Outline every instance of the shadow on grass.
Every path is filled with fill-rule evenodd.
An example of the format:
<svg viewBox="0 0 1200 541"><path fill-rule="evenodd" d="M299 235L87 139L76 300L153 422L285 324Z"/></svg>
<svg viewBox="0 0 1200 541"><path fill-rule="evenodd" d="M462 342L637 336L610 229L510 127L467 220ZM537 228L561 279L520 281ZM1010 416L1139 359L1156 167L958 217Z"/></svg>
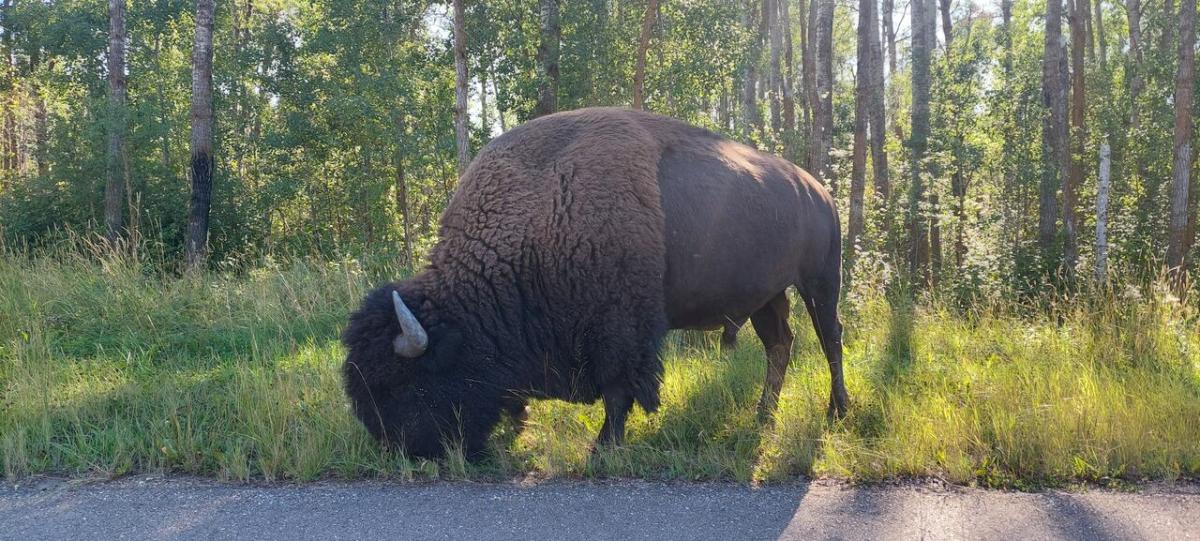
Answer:
<svg viewBox="0 0 1200 541"><path fill-rule="evenodd" d="M123 365L112 385L100 386L86 377L96 368L69 366L48 377L52 384L41 397L29 390L11 398L20 405L0 428L4 469L14 476L50 472L112 476L149 471L174 472L239 480L309 480L329 476L352 478L397 476L409 480L429 465L414 464L379 450L348 411L336 369L322 361L331 347L304 347L298 353L262 352L262 358L245 364L227 360L214 366L165 367L130 367L118 359L107 363Z"/></svg>
<svg viewBox="0 0 1200 541"><path fill-rule="evenodd" d="M163 377L150 381L139 381L126 377L112 385L84 385L75 378L60 381L46 391L44 397L13 397L23 403L14 412L7 430L4 453L5 468L10 474L71 473L113 477L140 471L176 471L195 474L207 474L214 471L216 450L208 430L215 423L207 415L215 409L210 405L199 406L196 397L212 394L214 383L198 371L183 377ZM16 435L11 444L7 438Z"/></svg>
<svg viewBox="0 0 1200 541"><path fill-rule="evenodd" d="M864 371L864 375L874 396L868 400L858 400L858 410L852 413L853 421L847 428L868 441L882 436L888 431L884 411L888 392L894 392L903 386L913 370L914 356L913 340L915 311L913 299L907 295L899 294L890 299L887 333L882 354L873 366Z"/></svg>
<svg viewBox="0 0 1200 541"><path fill-rule="evenodd" d="M913 339L915 311L913 298L906 296L895 296L890 303L890 316L886 346L882 364L873 383L878 387L889 387L898 385L911 372L913 361Z"/></svg>
<svg viewBox="0 0 1200 541"><path fill-rule="evenodd" d="M800 476L813 477L818 462L823 458L827 434L838 426L826 416L829 397L829 375L826 359L811 320L801 303L793 306L790 322L795 337L790 354L791 358L785 382L772 420L757 426L761 441L755 455L752 478L759 481L791 481ZM755 406L765 384L766 356L761 343L757 338L752 342L755 355Z"/></svg>
<svg viewBox="0 0 1200 541"><path fill-rule="evenodd" d="M667 353L673 357L668 367L669 376L663 387L664 407L637 424L624 448L602 450L589 464L590 473L604 476L608 475L684 479L746 480L750 477L761 435L754 419L753 408L762 371L743 348L720 354L686 347L678 347Z"/></svg>

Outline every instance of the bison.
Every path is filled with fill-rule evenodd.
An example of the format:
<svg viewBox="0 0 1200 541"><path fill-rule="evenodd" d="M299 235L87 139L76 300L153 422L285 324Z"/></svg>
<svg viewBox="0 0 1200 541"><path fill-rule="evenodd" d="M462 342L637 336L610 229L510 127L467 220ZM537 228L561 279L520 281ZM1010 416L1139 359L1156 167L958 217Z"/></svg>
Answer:
<svg viewBox="0 0 1200 541"><path fill-rule="evenodd" d="M830 415L842 415L849 404L842 371L841 326L838 315L841 257L839 220L831 196L810 174L786 161L665 116L618 108L590 108L540 117L491 140L468 167L440 222L439 243L432 249L429 266L418 274L369 292L341 337L348 352L343 368L344 386L357 417L379 442L403 448L412 457L438 457L448 440L458 442L469 457L479 456L504 411L521 417L527 400L550 398L585 403L603 399L605 416L597 444L621 444L627 415L636 401L647 413L657 410L663 365L658 353L664 334L672 328L715 328L749 319L767 351L768 366L758 412L767 418L773 413L788 365L793 338L787 287L795 285L817 331L831 373Z"/></svg>

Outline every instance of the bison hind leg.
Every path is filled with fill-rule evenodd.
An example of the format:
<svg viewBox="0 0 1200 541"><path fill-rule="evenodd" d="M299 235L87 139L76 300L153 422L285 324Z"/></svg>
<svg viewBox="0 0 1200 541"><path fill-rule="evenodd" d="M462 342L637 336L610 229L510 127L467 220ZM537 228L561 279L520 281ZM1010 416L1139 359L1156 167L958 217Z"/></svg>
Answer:
<svg viewBox="0 0 1200 541"><path fill-rule="evenodd" d="M828 414L830 418L841 418L846 414L849 406L849 397L844 383L842 341L842 326L838 313L840 283L835 274L834 277L807 279L799 289L827 360L831 378L831 390Z"/></svg>
<svg viewBox="0 0 1200 541"><path fill-rule="evenodd" d="M761 422L770 422L775 412L790 360L794 337L788 322L790 311L786 290L781 292L764 306L752 314L751 322L766 351L767 367L763 390L758 407L758 417Z"/></svg>

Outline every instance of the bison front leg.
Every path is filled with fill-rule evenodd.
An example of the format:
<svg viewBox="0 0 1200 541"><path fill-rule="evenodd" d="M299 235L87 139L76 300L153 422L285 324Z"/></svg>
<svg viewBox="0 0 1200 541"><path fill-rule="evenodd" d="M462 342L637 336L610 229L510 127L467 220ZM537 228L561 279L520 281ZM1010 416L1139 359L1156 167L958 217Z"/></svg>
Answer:
<svg viewBox="0 0 1200 541"><path fill-rule="evenodd" d="M514 399L505 404L505 408L512 422L515 433L519 435L525 430L529 416L529 407L525 400Z"/></svg>
<svg viewBox="0 0 1200 541"><path fill-rule="evenodd" d="M605 419L597 439L596 447L617 446L624 444L625 426L627 417L633 405L633 398L627 390L621 389L610 389L602 393L605 411Z"/></svg>
<svg viewBox="0 0 1200 541"><path fill-rule="evenodd" d="M722 351L731 351L737 348L737 339L740 328L745 320L736 322L728 321L723 325L722 334L720 340Z"/></svg>

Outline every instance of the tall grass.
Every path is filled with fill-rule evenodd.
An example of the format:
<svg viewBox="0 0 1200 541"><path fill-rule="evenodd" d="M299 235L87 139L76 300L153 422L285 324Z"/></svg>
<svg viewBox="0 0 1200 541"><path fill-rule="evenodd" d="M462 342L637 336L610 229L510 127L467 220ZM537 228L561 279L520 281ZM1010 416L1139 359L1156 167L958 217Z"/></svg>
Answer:
<svg viewBox="0 0 1200 541"><path fill-rule="evenodd" d="M800 475L872 480L902 476L940 476L955 482L1011 486L1050 484L1076 480L1171 478L1200 475L1200 327L1191 308L1163 294L1100 294L1037 311L1017 310L995 303L965 311L928 299L916 302L858 289L848 302L846 348L848 385L853 401L849 417L833 423L825 418L829 376L806 317L796 315L797 345L776 421L770 428L756 424L754 412L764 371L763 355L751 329L743 329L740 348L722 352L711 335L672 333L663 352L667 367L660 413L631 415L628 445L590 455L590 445L602 421L602 408L551 401L537 403L524 433L502 424L494 437L492 458L468 465L457 454L442 462L415 462L379 450L350 414L338 380L342 352L336 340L348 312L370 286L399 269L364 270L356 261L298 261L282 266L264 262L248 271L179 276L157 271L140 256L105 256L65 248L36 256L9 253L0 257L0 464L9 479L45 472L112 476L145 471L183 472L229 479L390 478L620 476L679 479L785 480Z"/></svg>

